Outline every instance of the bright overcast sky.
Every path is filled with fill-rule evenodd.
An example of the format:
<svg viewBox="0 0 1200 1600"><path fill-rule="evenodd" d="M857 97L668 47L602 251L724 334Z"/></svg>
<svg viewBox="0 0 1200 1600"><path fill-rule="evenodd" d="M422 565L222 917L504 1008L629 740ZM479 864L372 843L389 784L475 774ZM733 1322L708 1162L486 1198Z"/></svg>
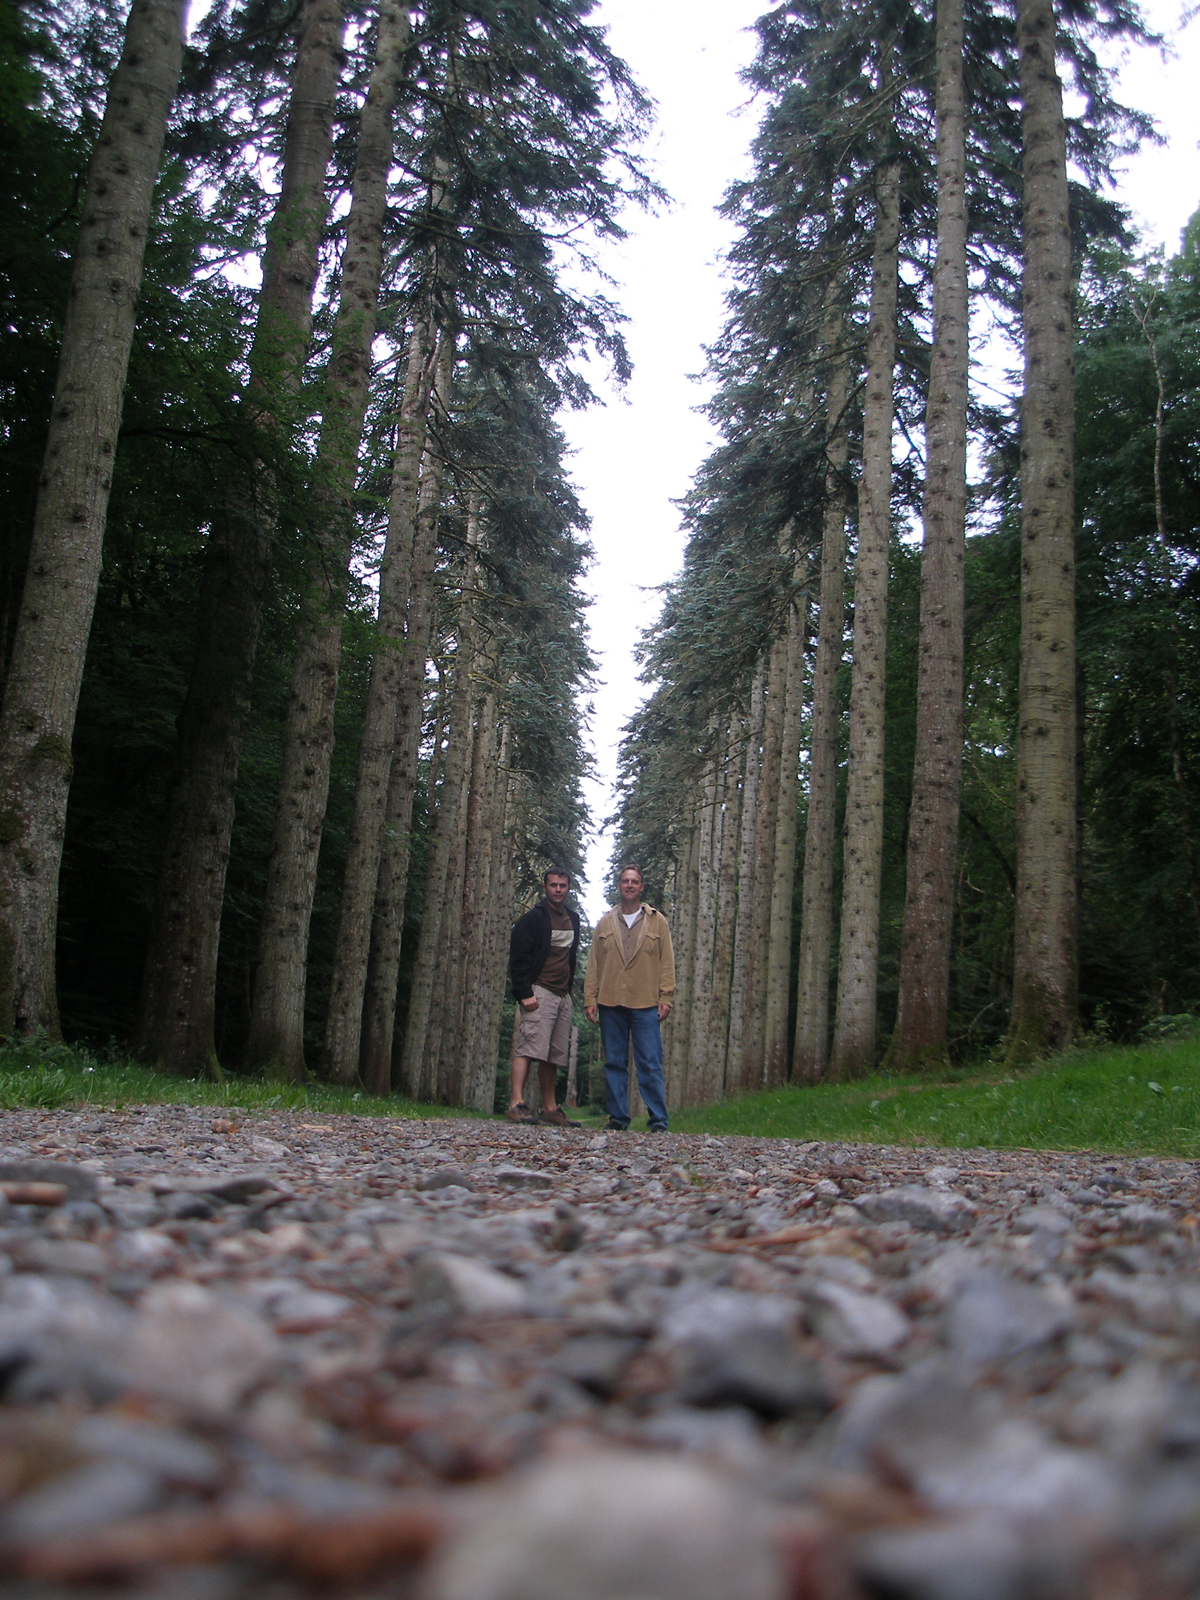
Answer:
<svg viewBox="0 0 1200 1600"><path fill-rule="evenodd" d="M658 103L658 125L650 147L656 175L675 202L658 216L629 218L631 238L605 259L630 322L626 332L636 373L623 396L609 396L607 405L562 419L575 452L570 469L589 515L597 558L591 573L591 635L601 672L591 733L599 780L587 792L597 833L588 855L588 883L580 897L593 921L611 901L605 886L612 838L600 825L614 807L611 790L621 729L645 693L632 656L639 634L658 614L657 588L679 569L683 545L676 506L714 441L707 422L694 411L705 391L688 378L703 368L703 345L713 341L722 325L724 289L720 261L729 233L714 209L730 181L749 172L748 148L758 117L737 74L753 53L752 23L768 7L760 0L600 0L595 17L609 29L609 41ZM1119 191L1150 241L1176 250L1182 226L1200 203L1200 95L1200 23L1178 37L1178 0L1147 0L1144 10L1150 24L1173 41L1178 58L1163 63L1156 51L1134 51L1120 68L1123 99L1153 112L1170 142L1166 149L1150 149L1129 163Z"/></svg>

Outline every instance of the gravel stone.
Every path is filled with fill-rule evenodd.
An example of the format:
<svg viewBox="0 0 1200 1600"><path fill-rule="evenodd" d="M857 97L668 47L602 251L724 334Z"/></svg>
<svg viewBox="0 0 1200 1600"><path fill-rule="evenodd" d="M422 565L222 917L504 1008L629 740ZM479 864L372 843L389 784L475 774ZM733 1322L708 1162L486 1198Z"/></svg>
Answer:
<svg viewBox="0 0 1200 1600"><path fill-rule="evenodd" d="M973 1204L949 1190L928 1188L914 1184L861 1196L855 1202L859 1211L870 1220L877 1222L905 1222L916 1228L937 1233L959 1232L966 1228L977 1211Z"/></svg>
<svg viewBox="0 0 1200 1600"><path fill-rule="evenodd" d="M615 1453L541 1468L482 1506L452 1543L430 1579L429 1600L626 1600L644 1596L660 1600L783 1600L783 1570L762 1534L762 1521L753 1503L712 1472L674 1458Z"/></svg>
<svg viewBox="0 0 1200 1600"><path fill-rule="evenodd" d="M579 1135L476 1119L420 1122L162 1106L107 1112L33 1109L6 1113L3 1161L25 1181L72 1182L62 1206L0 1205L0 1575L15 1600L453 1600L454 1596L726 1597L887 1595L904 1600L1080 1600L1129 1572L1148 1597L1200 1591L1200 1266L1196 1164L1021 1151L932 1151L733 1137Z"/></svg>

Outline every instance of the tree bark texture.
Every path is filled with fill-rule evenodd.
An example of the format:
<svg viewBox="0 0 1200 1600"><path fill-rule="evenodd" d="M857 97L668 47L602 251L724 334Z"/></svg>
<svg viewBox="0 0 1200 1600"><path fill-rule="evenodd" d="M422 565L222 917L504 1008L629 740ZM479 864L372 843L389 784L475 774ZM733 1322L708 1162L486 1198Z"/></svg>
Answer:
<svg viewBox="0 0 1200 1600"><path fill-rule="evenodd" d="M1074 383L1066 152L1061 89L1055 62L1055 20L1052 0L1019 0L1017 11L1023 137L1024 334L1025 340L1021 475L1021 639L1017 768L1017 878L1013 1002L1008 1059L1014 1066L1069 1043L1076 1026L1076 877L1074 445Z"/></svg>
<svg viewBox="0 0 1200 1600"><path fill-rule="evenodd" d="M469 591L474 582L474 555L479 539L478 511L473 512L467 540L471 554L461 604L442 782L434 821L419 941L408 1009L401 1068L405 1090L413 1099L434 1098L456 1103L461 1056L455 1056L451 1082L441 1079L441 1008L447 1006L452 1027L455 998L461 993L461 972L455 973L461 906L461 822L464 784L470 777L472 684L471 679L474 645L473 606Z"/></svg>
<svg viewBox="0 0 1200 1600"><path fill-rule="evenodd" d="M250 700L261 619L269 581L276 500L271 474L260 463L254 473L254 490L231 494L222 519L210 534L203 574L196 655L180 722L175 775L154 907L136 1038L137 1054L170 1070L192 1076L215 1066L214 1021L218 944L239 764ZM304 12L289 105L281 188L263 255L263 279L245 403L256 426L275 433L296 404L309 343L318 252L327 212L325 177L332 145L332 127L345 21L340 0L310 0Z"/></svg>
<svg viewBox="0 0 1200 1600"><path fill-rule="evenodd" d="M765 1019L764 1079L767 1087L779 1086L788 1080L790 1051L789 1020L792 932L799 787L798 774L804 689L804 616L798 597L789 606L785 639L786 661L782 714L780 772L774 836L774 855L768 949Z"/></svg>
<svg viewBox="0 0 1200 1600"><path fill-rule="evenodd" d="M791 1074L800 1082L812 1082L824 1077L828 1065L830 964L833 944L833 899L836 835L836 795L839 721L837 688L844 638L845 504L843 477L849 450L844 417L849 387L849 368L844 354L839 349L842 320L831 316L825 337L832 361L828 393L829 461L823 531L817 650L813 670L812 726L799 951L796 1031Z"/></svg>
<svg viewBox="0 0 1200 1600"><path fill-rule="evenodd" d="M507 971L508 941L512 917L510 880L512 853L510 842L514 801L514 784L511 771L511 729L506 719L500 728L496 781L494 835L489 894L489 922L483 972L480 986L483 1002L480 1012L478 1042L471 1056L474 1064L474 1086L470 1104L476 1109L490 1113L494 1107L500 1038Z"/></svg>
<svg viewBox="0 0 1200 1600"><path fill-rule="evenodd" d="M683 1105L687 1090L687 1076L693 1018L693 979L698 900L700 822L697 804L693 801L687 808L682 833L680 858L682 891L676 903L673 944L677 952L676 997L670 1020L670 1035L667 1044L666 1092L669 1109Z"/></svg>
<svg viewBox="0 0 1200 1600"><path fill-rule="evenodd" d="M730 1014L726 1061L726 1093L737 1093L748 1087L742 1075L749 995L749 968L750 950L748 932L752 922L754 893L754 835L758 805L766 682L765 662L755 674L752 686L746 743L737 873L737 899L731 983Z"/></svg>
<svg viewBox="0 0 1200 1600"><path fill-rule="evenodd" d="M453 373L454 339L425 321L415 325L410 345L405 400L409 415L403 418L394 464L389 523L380 575L379 645L373 658L362 732L325 1035L325 1067L332 1081L351 1084L359 1075L364 1003L377 893L387 837L404 852L406 880L411 798L401 827L389 805L392 770L398 743L406 754L414 732L407 724L399 730L398 717L409 712L403 692L407 669L417 674L423 689L429 637L428 622L421 626L420 598L432 582L441 500L442 459L434 448L426 453L423 473L419 469L431 403L448 400ZM368 1065L370 1075L390 1071L390 1028L386 1053ZM395 937L397 965L404 893L400 890ZM402 811L405 786L401 786L395 805ZM436 380L430 389L431 359L436 361ZM381 1041L372 1039L372 1053Z"/></svg>
<svg viewBox="0 0 1200 1600"><path fill-rule="evenodd" d="M747 1089L755 1090L763 1087L765 1062L767 975L775 853L775 837L782 745L783 707L787 662L787 641L778 636L770 648L764 705L763 748L758 810L755 821L753 867L755 890L749 939L748 1002L743 1047L742 1077Z"/></svg>
<svg viewBox="0 0 1200 1600"><path fill-rule="evenodd" d="M742 789L746 757L745 724L730 730L723 754L724 796L721 838L712 1006L713 1029L711 1073L714 1099L719 1099L724 1091L727 1070L731 1008L732 973L737 903L737 878L741 828Z"/></svg>
<svg viewBox="0 0 1200 1600"><path fill-rule="evenodd" d="M862 1075L874 1065L877 1024L877 992L884 815L884 752L889 549L891 525L892 449L898 272L900 168L891 160L878 173L863 431L863 463L858 495L858 540L854 586L854 648L849 726L849 755L843 849L843 880L838 989L831 1075L838 1080Z"/></svg>
<svg viewBox="0 0 1200 1600"><path fill-rule="evenodd" d="M0 1032L58 1031L55 954L59 877L72 763L71 744L102 563L103 540L155 183L161 161L166 117L176 90L182 57L185 0L133 0L87 179L27 568L0 722Z"/></svg>
<svg viewBox="0 0 1200 1600"><path fill-rule="evenodd" d="M289 694L278 799L267 870L247 1055L250 1066L267 1066L286 1080L304 1077L304 1010L308 941L334 741L334 720L353 523L352 505L369 385L381 278L388 175L393 151L393 120L410 32L407 12L392 0L381 0L375 59L361 118L338 305L325 384L324 413L316 463L318 561L303 601Z"/></svg>
<svg viewBox="0 0 1200 1600"><path fill-rule="evenodd" d="M718 796L717 755L715 750L704 767L700 795L696 887L696 916L691 952L691 992L688 1059L683 1094L686 1103L702 1104L718 1097L709 1081L708 1065L711 1054L711 1034L716 1021L712 1011L713 958L716 933L718 848L716 844Z"/></svg>
<svg viewBox="0 0 1200 1600"><path fill-rule="evenodd" d="M888 1061L895 1070L938 1069L948 1062L947 1028L963 755L963 641L968 371L968 313L962 0L942 0L937 15L937 127L938 241L934 285L934 334L926 417L926 472L918 659L917 718L913 792L908 833L906 899L901 955L898 1016Z"/></svg>

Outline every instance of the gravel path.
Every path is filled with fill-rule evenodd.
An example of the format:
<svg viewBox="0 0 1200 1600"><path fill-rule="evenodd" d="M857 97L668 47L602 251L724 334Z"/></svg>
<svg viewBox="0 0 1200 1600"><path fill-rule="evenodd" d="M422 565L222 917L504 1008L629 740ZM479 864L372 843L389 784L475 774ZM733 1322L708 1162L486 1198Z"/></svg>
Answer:
<svg viewBox="0 0 1200 1600"><path fill-rule="evenodd" d="M1200 1586L1200 1270L1193 1163L1024 1152L932 1151L735 1138L572 1133L487 1122L214 1115L210 1108L5 1113L0 1149L0 1565L7 1595L239 1600L420 1595L431 1600L1107 1600L1195 1594Z"/></svg>

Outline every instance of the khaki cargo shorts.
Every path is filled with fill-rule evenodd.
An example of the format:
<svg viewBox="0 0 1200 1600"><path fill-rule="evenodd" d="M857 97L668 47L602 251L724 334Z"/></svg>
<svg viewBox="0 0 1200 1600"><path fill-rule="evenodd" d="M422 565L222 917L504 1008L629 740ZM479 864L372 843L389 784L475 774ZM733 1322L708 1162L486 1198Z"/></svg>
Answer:
<svg viewBox="0 0 1200 1600"><path fill-rule="evenodd" d="M536 1010L526 1011L519 1003L513 1050L514 1055L537 1061L546 1061L557 1066L567 1066L572 1022L572 1003L570 995L560 996L535 984L532 991L539 1004Z"/></svg>

